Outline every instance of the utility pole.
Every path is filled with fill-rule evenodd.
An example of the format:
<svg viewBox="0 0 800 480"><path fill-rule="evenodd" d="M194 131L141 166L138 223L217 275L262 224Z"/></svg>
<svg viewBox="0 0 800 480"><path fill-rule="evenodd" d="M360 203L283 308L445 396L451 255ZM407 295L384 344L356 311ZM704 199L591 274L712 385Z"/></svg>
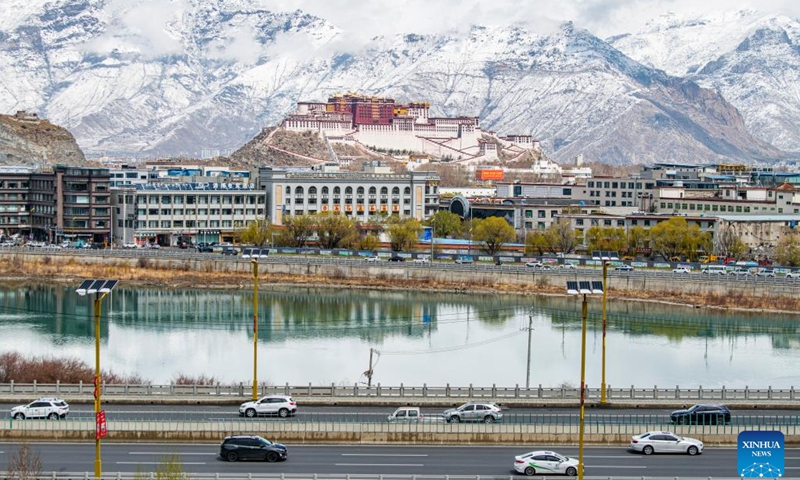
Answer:
<svg viewBox="0 0 800 480"><path fill-rule="evenodd" d="M532 315L529 315L528 336L527 362L526 383L526 389L530 389L530 375L531 353L531 348L532 326Z"/></svg>
<svg viewBox="0 0 800 480"><path fill-rule="evenodd" d="M367 386L371 388L371 382L373 374L373 355L375 351L372 347L370 350L369 368L365 373L368 381L367 382Z"/></svg>
<svg viewBox="0 0 800 480"><path fill-rule="evenodd" d="M606 340L607 318L607 274L609 262L603 262L603 286L602 309L602 369L601 392L601 404L607 404L606 393Z"/></svg>

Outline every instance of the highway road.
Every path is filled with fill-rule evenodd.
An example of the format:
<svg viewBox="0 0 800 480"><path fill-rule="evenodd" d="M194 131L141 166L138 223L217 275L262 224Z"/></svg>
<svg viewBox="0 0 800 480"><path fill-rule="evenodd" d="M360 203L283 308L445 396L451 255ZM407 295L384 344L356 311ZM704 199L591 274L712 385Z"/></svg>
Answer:
<svg viewBox="0 0 800 480"><path fill-rule="evenodd" d="M211 406L207 405L124 405L104 404L103 408L109 418L118 420L177 421L200 421L238 419L238 405ZM299 406L297 417L271 420L286 422L344 422L377 423L385 422L388 415L394 411L394 407L364 406L351 407L337 406ZM505 408L503 423L578 424L578 406L571 408ZM616 409L587 409L586 421L590 423L629 424L647 420L651 424L658 421L669 422L670 409L657 408L651 409ZM761 421L770 424L776 424L779 418L782 425L800 423L800 407L796 410L733 410L733 424L741 422L749 425ZM70 419L94 419L93 405L89 404L70 404ZM444 408L421 408L424 417L440 418ZM7 419L12 404L0 404L0 413Z"/></svg>
<svg viewBox="0 0 800 480"><path fill-rule="evenodd" d="M533 450L551 450L545 446L495 447L477 446L306 446L287 445L290 456L286 462L271 464L260 462L227 463L218 458L218 444L192 445L142 443L134 444L118 444L104 443L102 453L103 473L149 471L168 454L178 454L186 471L194 473L328 474L417 475L458 475L505 476L512 475L514 456ZM628 451L627 447L586 447L585 452L586 476L610 477L736 477L737 451L733 448L710 448L701 455L693 457L686 455L658 455L646 456ZM42 459L44 472L93 472L94 443L32 443L32 448ZM785 453L786 477L800 475L800 449L786 449ZM0 443L0 471L6 471L9 456L17 448L14 444ZM576 445L552 449L571 458L579 456Z"/></svg>

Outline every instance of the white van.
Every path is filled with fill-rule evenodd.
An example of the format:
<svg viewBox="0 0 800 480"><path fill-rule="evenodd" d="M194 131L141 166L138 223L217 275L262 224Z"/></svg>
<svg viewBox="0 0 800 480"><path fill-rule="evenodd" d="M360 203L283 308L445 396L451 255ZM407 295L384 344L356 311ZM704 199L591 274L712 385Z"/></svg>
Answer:
<svg viewBox="0 0 800 480"><path fill-rule="evenodd" d="M712 275L724 275L728 274L726 265L709 265L702 269L702 273Z"/></svg>

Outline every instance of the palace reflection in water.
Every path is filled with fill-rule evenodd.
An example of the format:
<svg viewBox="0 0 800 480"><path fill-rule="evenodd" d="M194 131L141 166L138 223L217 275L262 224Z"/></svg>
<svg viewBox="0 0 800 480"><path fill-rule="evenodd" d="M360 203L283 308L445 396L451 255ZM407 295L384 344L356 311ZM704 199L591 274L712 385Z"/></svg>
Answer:
<svg viewBox="0 0 800 480"><path fill-rule="evenodd" d="M373 381L389 385L404 384L505 385L524 384L528 344L526 331L529 315L533 319L531 381L533 385L577 384L580 365L580 301L575 298L547 298L383 292L353 290L277 288L259 294L259 369L264 381L274 383L352 383L363 381L362 373L368 368L369 348L378 350ZM611 386L653 385L781 387L800 384L794 365L800 358L800 346L797 317L730 314L636 302L610 302L608 318L608 379ZM156 383L166 383L180 373L192 376L207 375L225 382L248 381L252 366L252 292L244 290L140 289L119 287L104 302L101 354L104 368L120 373L136 373ZM73 356L92 364L94 335L90 299L76 295L71 287L40 285L26 288L0 288L0 352L15 351L30 355ZM599 384L601 338L600 301L590 301L588 384Z"/></svg>

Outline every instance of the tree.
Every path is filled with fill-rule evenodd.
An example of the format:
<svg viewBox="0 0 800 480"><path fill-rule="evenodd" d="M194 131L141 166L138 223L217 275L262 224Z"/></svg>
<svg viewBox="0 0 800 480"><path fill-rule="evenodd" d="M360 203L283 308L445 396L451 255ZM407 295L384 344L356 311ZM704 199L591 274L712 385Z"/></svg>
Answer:
<svg viewBox="0 0 800 480"><path fill-rule="evenodd" d="M454 238L459 236L462 231L462 220L458 215L448 211L437 211L426 223L427 225L432 227L435 235L442 238Z"/></svg>
<svg viewBox="0 0 800 480"><path fill-rule="evenodd" d="M736 233L735 229L728 223L724 224L720 221L719 229L716 238L716 247L715 251L720 255L739 259L745 254L748 248L747 246Z"/></svg>
<svg viewBox="0 0 800 480"><path fill-rule="evenodd" d="M800 266L800 234L786 234L781 236L775 249L775 258L778 263L783 266L790 266L795 267Z"/></svg>
<svg viewBox="0 0 800 480"><path fill-rule="evenodd" d="M504 218L498 217L491 217L481 220L473 220L474 224L472 235L474 240L483 243L483 248L489 255L493 255L500 251L504 244L513 242L516 237L515 230Z"/></svg>
<svg viewBox="0 0 800 480"><path fill-rule="evenodd" d="M587 247L589 251L606 251L619 252L625 250L627 245L627 240L623 228L603 227L594 226L589 228L586 234L587 238Z"/></svg>
<svg viewBox="0 0 800 480"><path fill-rule="evenodd" d="M20 446L11 455L9 459L7 477L19 480L31 480L40 478L42 469L42 462L39 454L31 450L30 445L26 442L22 442Z"/></svg>
<svg viewBox="0 0 800 480"><path fill-rule="evenodd" d="M543 230L537 230L527 234L525 241L525 255L541 255L546 251L550 251L550 246Z"/></svg>
<svg viewBox="0 0 800 480"><path fill-rule="evenodd" d="M690 260L694 260L697 255L698 250L709 252L713 248L709 232L702 232L698 225L689 226L684 217L677 216L656 225L650 231L654 251L667 259L683 255L687 256Z"/></svg>
<svg viewBox="0 0 800 480"><path fill-rule="evenodd" d="M298 216L291 216L283 218L285 227L280 233L279 237L282 245L286 245L294 247L303 247L314 232L315 226L315 219L308 215L300 215Z"/></svg>
<svg viewBox="0 0 800 480"><path fill-rule="evenodd" d="M353 221L344 215L339 213L324 212L316 215L316 227L317 235L319 239L320 247L329 249L338 248L351 244L358 235Z"/></svg>
<svg viewBox="0 0 800 480"><path fill-rule="evenodd" d="M391 222L388 227L388 233L392 251L406 251L411 250L418 241L422 228L420 222L412 218L398 219Z"/></svg>
<svg viewBox="0 0 800 480"><path fill-rule="evenodd" d="M358 237L351 246L356 249L361 250L368 251L372 251L377 250L381 243L377 235L372 232L370 232L365 235Z"/></svg>
<svg viewBox="0 0 800 480"><path fill-rule="evenodd" d="M642 226L634 226L627 232L627 249L626 253L630 255L635 255L639 249L646 249L650 247L650 232Z"/></svg>
<svg viewBox="0 0 800 480"><path fill-rule="evenodd" d="M560 219L556 222L552 223L544 232L545 241L551 251L558 252L565 254L571 253L576 247L578 243L578 238L576 233L572 228L571 223L565 219Z"/></svg>
<svg viewBox="0 0 800 480"><path fill-rule="evenodd" d="M246 228L238 233L239 242L259 246L265 245L270 237L269 230L269 226L267 222L263 220L256 220L249 223Z"/></svg>

